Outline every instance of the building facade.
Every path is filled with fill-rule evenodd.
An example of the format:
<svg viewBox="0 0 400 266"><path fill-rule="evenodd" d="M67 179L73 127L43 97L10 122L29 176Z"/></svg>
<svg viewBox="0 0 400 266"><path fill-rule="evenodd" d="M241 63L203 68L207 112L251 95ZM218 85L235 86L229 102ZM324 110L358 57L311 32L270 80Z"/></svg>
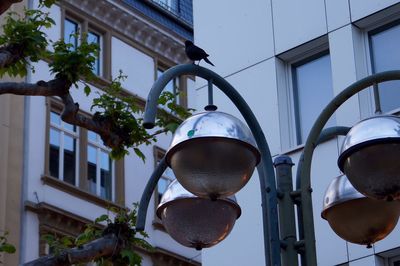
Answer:
<svg viewBox="0 0 400 266"><path fill-rule="evenodd" d="M315 0L305 1L273 0L257 0L246 3L237 0L209 1L194 1L194 41L210 54L210 59L216 66L213 70L222 76L238 90L251 107L263 129L273 155L288 154L297 165L305 140L312 125L324 106L336 95L352 83L373 73L400 68L400 54L397 48L400 35L400 2L391 0L376 1L372 0ZM320 216L324 192L331 180L342 174L336 164L343 138L337 137L324 142L317 147L313 157L311 178L318 265L360 265L393 266L400 265L400 225L387 237L368 248L346 242L337 236ZM202 265L265 265L262 226L260 189L256 172L249 183L236 195L243 212L229 236L217 246L204 250L202 254ZM374 99L371 87L349 99L328 122L328 126L351 126L361 119L374 115ZM383 113L396 114L400 111L400 99L399 82L387 82L379 85ZM213 97L220 110L241 117L238 111L223 94L217 91ZM204 81L196 80L197 111L207 104L207 87ZM296 166L292 169L295 174Z"/></svg>
<svg viewBox="0 0 400 266"><path fill-rule="evenodd" d="M104 146L99 136L93 132L63 122L60 117L62 102L55 98L1 95L1 133L0 214L0 230L10 231L9 241L17 247L17 254L5 256L5 265L19 265L49 253L49 248L41 237L45 234L75 236L81 232L85 224L108 212L108 208L114 206L131 208L133 204L139 201L147 181L169 144L171 135L160 135L156 144L141 147L146 159L145 163L132 151L120 161L112 161L109 156L110 150ZM187 61L184 51L184 41L193 38L192 1L164 0L144 1L134 0L112 1L89 1L62 0L53 5L48 11L57 24L45 32L51 41L56 41L61 38L74 45L79 44L79 35L87 34L88 41L97 43L101 49L94 68L95 81L79 82L79 89L71 88L71 95L79 104L82 115L90 116L95 112L91 108L93 98L121 72L128 77L122 82L124 92L134 96L142 106L155 79L170 67ZM151 201L147 217L146 231L149 235L148 242L155 247L154 251L138 250L143 258L143 265L201 265L201 253L181 246L170 238L155 215L155 211L159 196L173 177L166 171ZM179 77L165 88L173 93L180 92L177 102L185 106L194 106L194 80L190 77ZM34 65L36 70L20 81L34 83L40 80L51 80L52 76L46 61L40 61ZM30 0L12 8L37 8L38 0ZM82 90L85 82L91 87L92 93L87 97Z"/></svg>

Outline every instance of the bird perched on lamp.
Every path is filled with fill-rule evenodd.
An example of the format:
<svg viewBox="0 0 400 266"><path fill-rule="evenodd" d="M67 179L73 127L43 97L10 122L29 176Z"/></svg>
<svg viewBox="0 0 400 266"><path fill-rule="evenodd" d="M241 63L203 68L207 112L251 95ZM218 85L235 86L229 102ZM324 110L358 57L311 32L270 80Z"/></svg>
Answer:
<svg viewBox="0 0 400 266"><path fill-rule="evenodd" d="M202 59L209 64L213 66L215 65L206 57L210 56L201 48L193 44L194 43L186 39L185 44L185 51L188 58L193 61L199 61L199 64Z"/></svg>

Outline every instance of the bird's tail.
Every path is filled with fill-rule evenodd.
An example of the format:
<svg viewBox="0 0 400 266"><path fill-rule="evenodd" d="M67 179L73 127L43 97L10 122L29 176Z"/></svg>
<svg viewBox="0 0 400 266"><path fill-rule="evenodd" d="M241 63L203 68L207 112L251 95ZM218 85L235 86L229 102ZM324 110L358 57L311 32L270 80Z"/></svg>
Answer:
<svg viewBox="0 0 400 266"><path fill-rule="evenodd" d="M209 60L209 59L205 57L204 60L204 61L213 66L215 65Z"/></svg>

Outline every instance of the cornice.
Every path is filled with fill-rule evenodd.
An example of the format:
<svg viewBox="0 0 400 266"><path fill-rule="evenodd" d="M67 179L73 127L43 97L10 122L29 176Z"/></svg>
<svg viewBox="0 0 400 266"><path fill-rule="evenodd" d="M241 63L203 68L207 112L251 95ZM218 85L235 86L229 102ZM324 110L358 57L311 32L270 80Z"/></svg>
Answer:
<svg viewBox="0 0 400 266"><path fill-rule="evenodd" d="M161 25L147 18L143 15L120 1L104 0L63 0L62 3L70 5L91 16L101 21L109 27L141 45L145 48L158 54L177 64L188 62L184 52L184 39L183 39L175 33Z"/></svg>

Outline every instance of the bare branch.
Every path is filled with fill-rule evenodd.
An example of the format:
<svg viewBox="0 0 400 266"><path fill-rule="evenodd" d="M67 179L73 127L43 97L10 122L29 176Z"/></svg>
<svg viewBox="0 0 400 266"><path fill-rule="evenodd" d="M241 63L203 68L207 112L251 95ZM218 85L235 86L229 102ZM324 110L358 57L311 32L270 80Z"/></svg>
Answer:
<svg viewBox="0 0 400 266"><path fill-rule="evenodd" d="M1 0L0 3L0 15L4 13L5 11L9 9L11 5L15 3L22 2L22 0Z"/></svg>
<svg viewBox="0 0 400 266"><path fill-rule="evenodd" d="M63 266L93 261L94 260L101 257L110 257L114 255L119 253L121 247L120 242L118 238L115 234L109 234L88 243L80 247L65 250L58 255L50 255L42 257L30 262L24 264L24 266Z"/></svg>
<svg viewBox="0 0 400 266"><path fill-rule="evenodd" d="M20 82L22 83L14 82L6 82L0 83L0 94L10 94L32 96L59 96L68 93L69 88L71 84L62 79L54 79L47 82L43 81L39 81L35 84Z"/></svg>

